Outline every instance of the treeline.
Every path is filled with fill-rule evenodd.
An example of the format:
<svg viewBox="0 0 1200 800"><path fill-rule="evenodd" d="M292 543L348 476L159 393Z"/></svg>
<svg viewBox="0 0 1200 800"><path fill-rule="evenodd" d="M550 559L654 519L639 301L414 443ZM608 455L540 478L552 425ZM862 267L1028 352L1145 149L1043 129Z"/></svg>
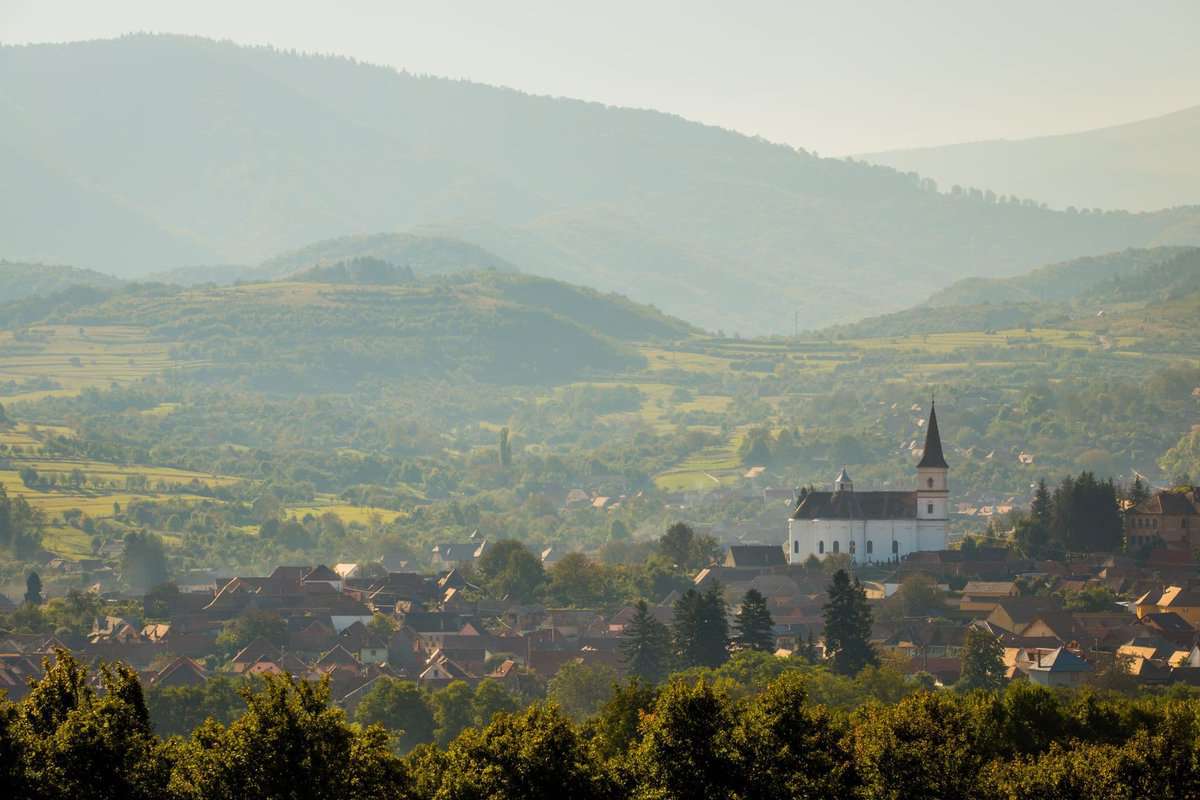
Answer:
<svg viewBox="0 0 1200 800"><path fill-rule="evenodd" d="M1063 558L1067 552L1111 552L1120 550L1123 544L1123 524L1118 503L1118 489L1111 479L1101 481L1091 472L1085 471L1076 476L1066 476L1051 492L1044 479L1039 481L1028 515L1018 521L1014 533L1014 543L1021 552L1033 558ZM1148 495L1140 479L1136 479L1130 491L1130 501L1139 502Z"/></svg>
<svg viewBox="0 0 1200 800"><path fill-rule="evenodd" d="M1183 798L1200 794L1200 700L1184 695L1131 699L1088 691L1053 691L1018 680L1003 691L960 693L918 690L892 703L872 701L849 713L814 702L804 672L786 670L757 694L737 695L719 682L676 678L660 688L634 681L616 686L596 714L576 724L554 703L537 703L519 712L498 712L484 725L466 728L443 748L423 744L404 757L397 753L397 738L380 726L355 724L329 702L328 685L298 682L287 676L265 677L257 689L241 688L241 714L227 723L209 719L185 737L161 738L154 729L137 674L120 665L101 667L97 681L68 654L62 651L20 703L0 702L0 783L11 798L412 798L699 798L996 798Z"/></svg>
<svg viewBox="0 0 1200 800"><path fill-rule="evenodd" d="M3 483L0 483L0 550L15 558L31 557L40 549L44 524L43 514L32 506L21 496L9 497Z"/></svg>

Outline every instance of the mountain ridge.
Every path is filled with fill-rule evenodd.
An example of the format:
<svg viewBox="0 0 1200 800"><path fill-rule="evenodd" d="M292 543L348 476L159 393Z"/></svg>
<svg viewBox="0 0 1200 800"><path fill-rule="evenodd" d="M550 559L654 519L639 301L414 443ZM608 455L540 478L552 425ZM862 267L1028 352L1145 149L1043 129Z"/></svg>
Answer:
<svg viewBox="0 0 1200 800"><path fill-rule="evenodd" d="M0 156L0 167L34 149L77 183L129 204L179 241L122 250L141 236L133 222L65 237L50 224L0 225L10 259L53 242L61 261L135 275L199 263L256 263L317 240L389 231L466 240L529 272L630 296L712 329L752 334L788 331L797 313L809 327L905 307L960 276L1014 274L1040 263L1134 246L1200 243L1200 208L1149 214L1066 215L1029 204L1003 204L934 192L919 177L876 166L829 159L667 114L529 95L512 90L407 74L339 58L298 55L195 38L135 36L77 44L0 47L0 72L8 75L0 116L36 119L42 135ZM142 108L145 97L155 98L155 115Z"/></svg>
<svg viewBox="0 0 1200 800"><path fill-rule="evenodd" d="M1200 157L1193 143L1200 138L1200 104L1164 114L1093 129L1017 139L994 139L872 152L854 156L867 162L924 174L946 185L957 184L1039 199L1060 208L1121 208L1145 211L1200 203Z"/></svg>

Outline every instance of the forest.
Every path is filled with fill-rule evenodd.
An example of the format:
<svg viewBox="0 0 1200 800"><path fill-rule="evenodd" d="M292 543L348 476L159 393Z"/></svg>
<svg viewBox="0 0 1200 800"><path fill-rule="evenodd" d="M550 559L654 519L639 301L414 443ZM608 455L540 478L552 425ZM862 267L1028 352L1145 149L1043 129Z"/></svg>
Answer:
<svg viewBox="0 0 1200 800"><path fill-rule="evenodd" d="M327 687L271 676L234 694L237 709L227 722L206 721L192 731L164 738L150 719L154 701L131 671L118 665L101 667L96 684L86 667L61 652L27 698L17 704L0 700L0 780L12 798L200 798L252 796L266 798L530 798L569 795L587 798L930 798L1190 797L1200 791L1198 749L1200 700L1186 691L1131 699L1096 690L1050 690L1018 681L1003 690L939 691L907 687L888 699L871 698L851 709L826 705L812 697L812 680L803 669L782 669L749 691L730 680L677 677L658 686L632 681L614 686L594 712L578 722L553 700L497 712L460 732L443 747L425 743L407 751L402 730L388 731L369 707L353 721L328 703ZM379 707L405 708L407 693L398 690Z"/></svg>

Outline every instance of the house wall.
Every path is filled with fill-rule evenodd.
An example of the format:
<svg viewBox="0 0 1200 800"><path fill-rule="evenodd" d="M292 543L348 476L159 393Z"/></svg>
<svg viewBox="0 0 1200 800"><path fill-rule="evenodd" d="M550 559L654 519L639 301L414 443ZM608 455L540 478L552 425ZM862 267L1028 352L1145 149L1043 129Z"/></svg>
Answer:
<svg viewBox="0 0 1200 800"><path fill-rule="evenodd" d="M789 563L800 565L812 555L820 559L834 552L849 554L856 563L879 563L896 560L917 551L946 549L945 521L908 519L886 520L793 520L789 521L787 553Z"/></svg>

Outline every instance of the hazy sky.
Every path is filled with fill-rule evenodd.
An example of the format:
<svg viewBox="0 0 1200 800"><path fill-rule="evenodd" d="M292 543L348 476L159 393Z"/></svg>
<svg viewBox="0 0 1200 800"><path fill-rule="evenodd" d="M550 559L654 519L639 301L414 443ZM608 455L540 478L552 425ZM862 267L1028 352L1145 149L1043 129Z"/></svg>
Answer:
<svg viewBox="0 0 1200 800"><path fill-rule="evenodd" d="M1105 0L904 1L867 3L778 1L576 2L569 0L317 0L0 0L0 40L10 43L109 37L132 31L187 33L301 50L338 53L415 72L465 78L529 91L662 110L834 155L902 147L1082 130L1152 116L1200 103L1200 1L1130 3Z"/></svg>

